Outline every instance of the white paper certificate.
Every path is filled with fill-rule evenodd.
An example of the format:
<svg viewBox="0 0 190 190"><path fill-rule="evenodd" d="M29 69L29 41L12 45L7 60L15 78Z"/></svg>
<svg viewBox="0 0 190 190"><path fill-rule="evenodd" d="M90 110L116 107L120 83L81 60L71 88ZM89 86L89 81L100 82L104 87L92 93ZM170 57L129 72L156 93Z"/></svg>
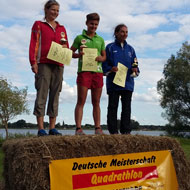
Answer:
<svg viewBox="0 0 190 190"><path fill-rule="evenodd" d="M113 82L114 83L117 85L122 86L120 87L125 87L125 85L127 74L128 68L124 65L119 62L118 63L118 71L117 71L115 76Z"/></svg>
<svg viewBox="0 0 190 190"><path fill-rule="evenodd" d="M62 45L59 44L55 42L53 42L52 41L51 46L48 53L47 58L57 62L61 63L65 65L70 65L70 64L72 57L72 50L71 50L67 48L63 48Z"/></svg>
<svg viewBox="0 0 190 190"><path fill-rule="evenodd" d="M82 61L82 71L95 71L93 72L97 71L97 61L95 61L96 57L97 57L98 53L96 48L83 48L84 56L83 54Z"/></svg>

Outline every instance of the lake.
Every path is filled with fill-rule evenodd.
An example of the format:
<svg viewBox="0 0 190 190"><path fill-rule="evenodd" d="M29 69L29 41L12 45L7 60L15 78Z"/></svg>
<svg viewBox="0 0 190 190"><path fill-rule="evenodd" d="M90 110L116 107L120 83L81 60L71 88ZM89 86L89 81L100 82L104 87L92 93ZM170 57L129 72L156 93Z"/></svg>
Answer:
<svg viewBox="0 0 190 190"><path fill-rule="evenodd" d="M132 131L131 134L133 135L137 134L141 135L156 136L164 135L166 133L163 131ZM37 129L8 129L9 134L16 134L14 133L21 134L28 134L26 133L35 134L36 136L37 132ZM61 133L63 134L61 135L73 135L75 134L75 130L70 130L62 129L58 131ZM0 134L3 138L4 137L6 136L5 129L0 129ZM94 130L84 130L85 134L94 134ZM108 134L110 133L106 130L103 130L104 134Z"/></svg>

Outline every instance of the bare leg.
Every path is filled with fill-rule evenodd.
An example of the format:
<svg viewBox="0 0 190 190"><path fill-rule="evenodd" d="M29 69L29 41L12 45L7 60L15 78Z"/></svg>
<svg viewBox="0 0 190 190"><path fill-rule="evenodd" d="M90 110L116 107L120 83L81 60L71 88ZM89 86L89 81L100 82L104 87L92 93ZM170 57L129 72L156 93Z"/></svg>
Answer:
<svg viewBox="0 0 190 190"><path fill-rule="evenodd" d="M54 129L55 127L56 121L56 117L49 117L49 129Z"/></svg>
<svg viewBox="0 0 190 190"><path fill-rule="evenodd" d="M100 114L101 112L100 107L99 103L100 105L100 99L102 92L102 88L98 88L94 89L91 89L92 102L93 108L93 115L95 127L99 127L100 129Z"/></svg>
<svg viewBox="0 0 190 190"><path fill-rule="evenodd" d="M36 117L38 126L38 130L44 129L44 124L43 126L44 122L44 117L42 116L37 117L39 116Z"/></svg>
<svg viewBox="0 0 190 190"><path fill-rule="evenodd" d="M77 94L78 94L76 107L75 108L75 120L76 126L77 128L81 128L81 124L83 115L83 108L86 101L87 94L88 90L88 88L83 86L77 85Z"/></svg>

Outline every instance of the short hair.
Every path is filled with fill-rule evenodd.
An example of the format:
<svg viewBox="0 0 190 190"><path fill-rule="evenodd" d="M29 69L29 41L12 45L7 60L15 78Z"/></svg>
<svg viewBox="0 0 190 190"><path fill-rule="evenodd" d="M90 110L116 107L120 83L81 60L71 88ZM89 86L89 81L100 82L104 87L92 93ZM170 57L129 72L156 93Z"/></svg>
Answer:
<svg viewBox="0 0 190 190"><path fill-rule="evenodd" d="M90 21L91 20L95 20L99 21L100 19L100 15L99 17L98 13L91 13L87 15L86 16L86 22Z"/></svg>
<svg viewBox="0 0 190 190"><path fill-rule="evenodd" d="M56 5L60 6L58 2L55 0L49 0L45 3L44 8L45 17L44 20L46 17L46 10L51 8L51 6Z"/></svg>
<svg viewBox="0 0 190 190"><path fill-rule="evenodd" d="M126 27L126 28L128 27L124 24L120 24L116 26L114 32L114 36L116 39L116 33L118 33L122 27Z"/></svg>

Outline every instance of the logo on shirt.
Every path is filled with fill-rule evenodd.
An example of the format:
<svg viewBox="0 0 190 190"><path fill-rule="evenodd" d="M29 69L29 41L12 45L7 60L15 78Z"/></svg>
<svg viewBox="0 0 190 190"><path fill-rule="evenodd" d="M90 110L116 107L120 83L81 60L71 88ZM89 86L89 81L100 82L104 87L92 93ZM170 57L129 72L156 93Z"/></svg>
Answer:
<svg viewBox="0 0 190 190"><path fill-rule="evenodd" d="M128 56L131 57L132 57L132 56L131 52L128 52Z"/></svg>
<svg viewBox="0 0 190 190"><path fill-rule="evenodd" d="M60 32L62 33L60 34L62 38L65 38L65 33L64 32Z"/></svg>
<svg viewBox="0 0 190 190"><path fill-rule="evenodd" d="M82 45L80 46L81 48L86 47L88 46L84 45L88 42L87 41L86 39L82 39L81 42Z"/></svg>
<svg viewBox="0 0 190 190"><path fill-rule="evenodd" d="M85 45L87 43L86 39L82 39L81 42L82 45Z"/></svg>

